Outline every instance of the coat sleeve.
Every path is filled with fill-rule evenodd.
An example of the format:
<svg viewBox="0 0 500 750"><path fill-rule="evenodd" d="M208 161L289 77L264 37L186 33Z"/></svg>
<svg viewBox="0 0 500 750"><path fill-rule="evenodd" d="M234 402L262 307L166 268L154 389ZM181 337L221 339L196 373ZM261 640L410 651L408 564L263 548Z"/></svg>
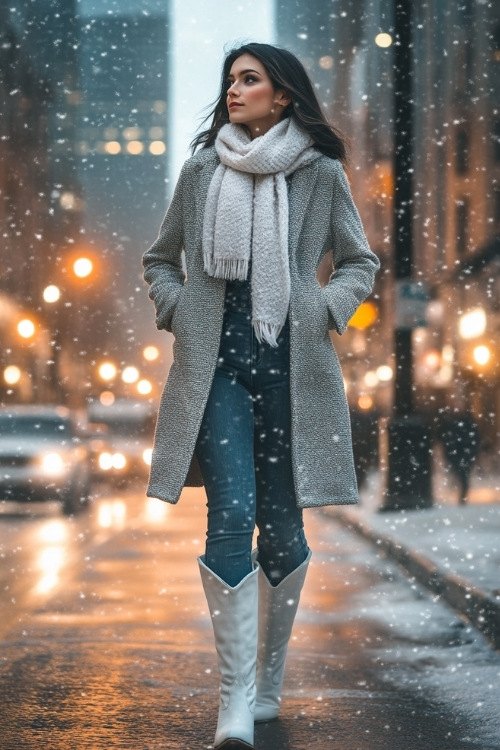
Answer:
<svg viewBox="0 0 500 750"><path fill-rule="evenodd" d="M184 245L184 226L183 193L186 176L186 166L182 170L171 202L162 223L158 237L151 247L147 250L143 257L144 279L150 285L149 296L155 306L157 328L171 331L171 323L174 311L184 283L185 275L182 264L182 252Z"/></svg>
<svg viewBox="0 0 500 750"><path fill-rule="evenodd" d="M334 270L330 281L324 289L329 315L329 327L341 334L346 330L348 322L358 307L372 290L375 274L380 266L378 259L370 249L364 232L359 214L354 203L344 170L340 162L337 162L335 180L333 190L330 220L333 240L333 258Z"/></svg>

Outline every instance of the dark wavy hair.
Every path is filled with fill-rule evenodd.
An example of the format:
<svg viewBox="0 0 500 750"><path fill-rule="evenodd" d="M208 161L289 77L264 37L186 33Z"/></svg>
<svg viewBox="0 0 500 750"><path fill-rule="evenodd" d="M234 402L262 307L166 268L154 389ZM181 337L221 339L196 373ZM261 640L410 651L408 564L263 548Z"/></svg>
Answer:
<svg viewBox="0 0 500 750"><path fill-rule="evenodd" d="M291 99L291 103L284 110L283 117L289 116L294 118L301 129L310 135L317 149L327 156L340 160L345 166L347 159L347 139L335 128L329 124L323 112L310 79L304 67L295 55L285 49L273 45L251 42L230 50L225 57L222 70L220 93L211 110L203 121L202 125L212 118L210 126L196 135L191 144L193 154L199 146L206 148L213 145L222 126L229 122L226 98L230 70L235 60L243 54L248 54L258 59L264 66L275 90L282 88Z"/></svg>

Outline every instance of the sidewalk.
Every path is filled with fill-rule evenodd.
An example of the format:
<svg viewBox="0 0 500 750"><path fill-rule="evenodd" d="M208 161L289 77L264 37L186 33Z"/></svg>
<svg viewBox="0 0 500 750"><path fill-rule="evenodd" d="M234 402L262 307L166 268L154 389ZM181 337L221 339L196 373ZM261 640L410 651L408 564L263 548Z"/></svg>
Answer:
<svg viewBox="0 0 500 750"><path fill-rule="evenodd" d="M427 588L483 632L494 648L500 649L500 487L497 481L490 482L488 489L479 482L472 486L469 505L461 506L453 502L449 491L443 486L443 492L435 492L435 505L431 509L411 511L380 512L380 495L377 475L372 475L362 492L360 505L328 510L351 529L371 542L400 565L419 583Z"/></svg>

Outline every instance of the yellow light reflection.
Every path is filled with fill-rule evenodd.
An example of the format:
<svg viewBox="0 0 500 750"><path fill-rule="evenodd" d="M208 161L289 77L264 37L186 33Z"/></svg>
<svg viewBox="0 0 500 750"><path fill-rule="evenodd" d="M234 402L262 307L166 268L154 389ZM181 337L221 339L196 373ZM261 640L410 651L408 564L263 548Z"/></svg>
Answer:
<svg viewBox="0 0 500 750"><path fill-rule="evenodd" d="M49 572L44 575L35 586L35 593L44 594L48 592L52 589L58 584L59 580L58 573L54 572Z"/></svg>
<svg viewBox="0 0 500 750"><path fill-rule="evenodd" d="M124 502L120 500L115 500L113 501L104 501L99 505L98 512L98 523L101 528L115 528L120 529L124 527L126 516L126 506Z"/></svg>
<svg viewBox="0 0 500 750"><path fill-rule="evenodd" d="M35 587L35 592L41 594L46 593L55 587L59 582L59 573L65 562L65 551L63 547L59 546L49 546L41 551L37 560L37 567L42 573L41 577Z"/></svg>
<svg viewBox="0 0 500 750"><path fill-rule="evenodd" d="M67 537L67 529L64 523L58 520L54 520L47 523L40 529L39 534L40 540L49 544L59 544L65 541Z"/></svg>
<svg viewBox="0 0 500 750"><path fill-rule="evenodd" d="M161 500L154 498L147 498L145 510L145 513L147 520L153 523L158 523L163 521L166 517L169 509L167 503Z"/></svg>

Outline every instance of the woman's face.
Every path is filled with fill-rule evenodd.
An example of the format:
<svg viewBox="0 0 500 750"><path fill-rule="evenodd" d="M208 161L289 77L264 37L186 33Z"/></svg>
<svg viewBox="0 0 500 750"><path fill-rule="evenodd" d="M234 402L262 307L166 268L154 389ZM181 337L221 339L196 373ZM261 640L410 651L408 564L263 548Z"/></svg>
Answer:
<svg viewBox="0 0 500 750"><path fill-rule="evenodd" d="M264 66L258 59L248 54L243 54L235 60L231 67L228 79L227 104L230 122L246 126L252 139L264 134L272 127L280 121L285 107L290 103L291 99L283 90L275 90Z"/></svg>

